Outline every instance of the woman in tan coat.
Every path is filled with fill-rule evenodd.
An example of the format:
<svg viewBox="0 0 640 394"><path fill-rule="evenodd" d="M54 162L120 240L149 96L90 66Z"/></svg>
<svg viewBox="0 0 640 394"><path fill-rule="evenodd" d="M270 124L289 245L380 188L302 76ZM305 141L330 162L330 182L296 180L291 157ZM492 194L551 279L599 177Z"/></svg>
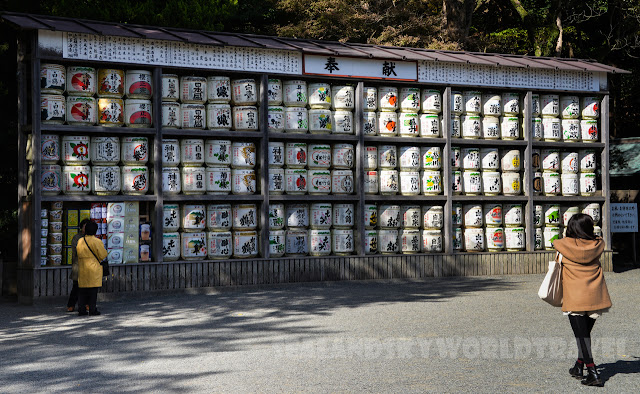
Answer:
<svg viewBox="0 0 640 394"><path fill-rule="evenodd" d="M91 222L85 225L85 236L80 239L77 244L78 266L78 276L79 296L78 305L89 305L89 315L100 315L100 312L96 309L97 295L98 290L102 285L102 277L103 269L100 263L107 257L107 252L104 247L103 242L95 237L97 230L97 223ZM80 307L79 315L87 315L87 311Z"/></svg>
<svg viewBox="0 0 640 394"><path fill-rule="evenodd" d="M563 313L568 316L576 339L578 350L578 359L573 368L569 369L570 375L581 380L581 384L593 386L602 386L603 382L597 372L591 353L591 331L597 318L612 306L599 259L604 250L604 242L601 238L594 235L592 218L588 215L582 214L575 214L568 222L565 237L554 242L553 246L562 256ZM587 366L587 376L583 378L583 368Z"/></svg>

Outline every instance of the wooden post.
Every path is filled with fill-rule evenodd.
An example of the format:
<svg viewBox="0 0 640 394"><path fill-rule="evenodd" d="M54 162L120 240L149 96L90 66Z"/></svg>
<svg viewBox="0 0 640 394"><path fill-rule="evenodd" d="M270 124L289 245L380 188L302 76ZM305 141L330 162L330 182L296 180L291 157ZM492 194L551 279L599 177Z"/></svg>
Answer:
<svg viewBox="0 0 640 394"><path fill-rule="evenodd" d="M356 147L355 189L358 193L359 200L357 206L355 236L357 240L356 254L360 256L365 256L365 248L364 243L366 230L364 223L365 205L364 176L365 144L363 127L364 105L364 82L359 82L356 87L355 100L355 132L358 139Z"/></svg>
<svg viewBox="0 0 640 394"><path fill-rule="evenodd" d="M442 101L443 111L442 132L446 142L442 154L442 167L443 173L442 178L444 194L446 198L443 212L444 216L443 225L444 232L443 237L444 242L443 251L448 255L453 253L452 203L452 191L451 156L452 152L451 125L451 87L447 87L444 92Z"/></svg>
<svg viewBox="0 0 640 394"><path fill-rule="evenodd" d="M261 169L259 182L262 196L263 197L261 206L259 210L260 214L259 223L260 221L260 232L261 243L260 247L264 258L269 258L269 189L269 174L268 155L269 151L268 144L268 74L263 74L260 79L260 95L259 99L260 109L260 118L259 120L261 137L258 149L260 153L259 160Z"/></svg>
<svg viewBox="0 0 640 394"><path fill-rule="evenodd" d="M602 232L605 243L605 249L610 250L612 246L611 240L610 221L610 197L609 174L609 151L610 147L609 140L609 96L608 94L603 97L601 105L601 137L604 144L604 148L601 155L601 175L602 193L605 200L602 209Z"/></svg>
<svg viewBox="0 0 640 394"><path fill-rule="evenodd" d="M153 117L154 127L156 131L153 151L154 163L153 161L154 176L153 191L156 198L152 225L154 229L154 236L152 242L152 260L161 263L163 260L163 203L162 177L162 114L162 68L156 66L153 71L153 79L155 88L153 92L153 107L154 105Z"/></svg>
<svg viewBox="0 0 640 394"><path fill-rule="evenodd" d="M535 232L533 216L534 215L533 194L533 172L531 158L532 160L532 117L531 113L532 107L532 92L528 90L525 96L523 112L524 116L524 123L523 130L524 138L527 143L525 150L523 163L524 167L524 192L527 197L527 202L524 208L525 216L525 235L526 249L529 253L535 250Z"/></svg>

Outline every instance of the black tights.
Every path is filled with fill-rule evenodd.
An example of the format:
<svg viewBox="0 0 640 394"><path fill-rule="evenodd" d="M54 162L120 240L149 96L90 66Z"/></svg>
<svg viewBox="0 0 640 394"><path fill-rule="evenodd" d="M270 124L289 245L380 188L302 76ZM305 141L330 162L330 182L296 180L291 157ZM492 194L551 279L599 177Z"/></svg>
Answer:
<svg viewBox="0 0 640 394"><path fill-rule="evenodd" d="M591 332L596 320L586 315L579 316L569 315L569 320L576 339L578 350L578 359L582 359L585 364L589 364L593 363L593 359L591 351Z"/></svg>

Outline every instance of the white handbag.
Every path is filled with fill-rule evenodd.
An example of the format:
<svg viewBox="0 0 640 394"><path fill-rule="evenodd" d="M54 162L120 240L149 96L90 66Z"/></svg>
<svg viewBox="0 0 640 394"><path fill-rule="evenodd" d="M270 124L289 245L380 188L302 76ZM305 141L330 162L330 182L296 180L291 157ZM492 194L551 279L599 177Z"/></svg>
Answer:
<svg viewBox="0 0 640 394"><path fill-rule="evenodd" d="M562 254L557 252L556 260L550 261L548 271L538 291L538 296L543 300L553 306L559 307L562 306L563 295L562 282Z"/></svg>

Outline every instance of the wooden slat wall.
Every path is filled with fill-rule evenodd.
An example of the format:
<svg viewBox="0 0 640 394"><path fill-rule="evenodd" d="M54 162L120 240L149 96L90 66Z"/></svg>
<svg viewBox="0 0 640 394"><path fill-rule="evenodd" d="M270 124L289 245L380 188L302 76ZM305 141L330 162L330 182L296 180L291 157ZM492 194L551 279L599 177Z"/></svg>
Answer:
<svg viewBox="0 0 640 394"><path fill-rule="evenodd" d="M296 258L214 261L184 261L169 263L121 265L111 266L111 275L104 283L101 291L105 293L119 293L213 287L327 281L418 278L449 276L473 276L531 274L541 274L546 272L549 261L554 258L554 251L528 253L465 253L449 255L389 255L310 258ZM32 281L35 297L67 296L72 286L69 276L70 266L18 271L22 281ZM601 259L604 271L613 271L612 252L606 251Z"/></svg>

